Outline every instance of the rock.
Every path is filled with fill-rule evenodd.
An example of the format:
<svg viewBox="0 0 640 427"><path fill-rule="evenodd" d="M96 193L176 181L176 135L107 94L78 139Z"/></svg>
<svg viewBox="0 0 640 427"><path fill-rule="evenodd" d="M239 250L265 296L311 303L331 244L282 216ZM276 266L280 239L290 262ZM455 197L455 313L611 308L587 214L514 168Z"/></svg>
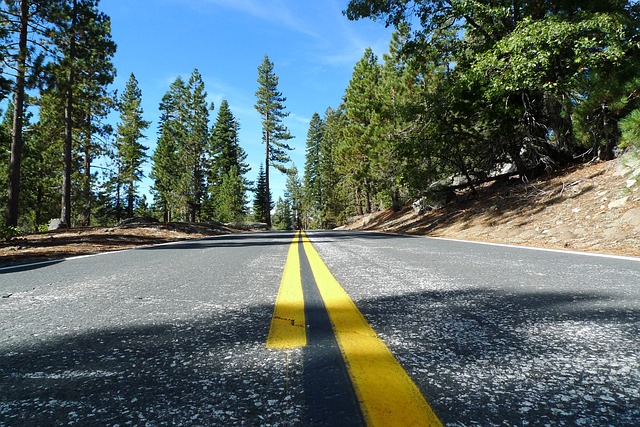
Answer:
<svg viewBox="0 0 640 427"><path fill-rule="evenodd" d="M141 224L158 223L159 221L155 218L146 216L143 216L139 217L135 217L123 220L118 224L120 225Z"/></svg>
<svg viewBox="0 0 640 427"><path fill-rule="evenodd" d="M625 196L625 197L612 201L607 205L608 209L614 209L622 207L626 204L629 198L629 196Z"/></svg>
<svg viewBox="0 0 640 427"><path fill-rule="evenodd" d="M424 196L412 203L413 210L416 214L421 215L434 210L438 210L456 198L455 192L449 187L439 182L437 182L430 185Z"/></svg>
<svg viewBox="0 0 640 427"><path fill-rule="evenodd" d="M635 208L628 211L621 217L621 221L625 222L626 223L635 227L640 227L640 208Z"/></svg>
<svg viewBox="0 0 640 427"><path fill-rule="evenodd" d="M64 222L59 218L55 218L50 220L50 222L48 226L48 231L54 231L59 229L64 228Z"/></svg>

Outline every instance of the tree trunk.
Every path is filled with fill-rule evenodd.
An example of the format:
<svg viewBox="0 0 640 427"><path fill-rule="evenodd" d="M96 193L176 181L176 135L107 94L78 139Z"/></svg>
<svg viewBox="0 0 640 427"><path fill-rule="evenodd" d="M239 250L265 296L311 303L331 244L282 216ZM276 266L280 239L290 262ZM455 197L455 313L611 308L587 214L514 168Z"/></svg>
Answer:
<svg viewBox="0 0 640 427"><path fill-rule="evenodd" d="M70 38L69 47L69 69L67 73L66 101L65 108L65 125L64 162L64 168L62 188L61 215L61 220L64 227L71 227L71 180L72 158L73 126L73 88L75 77L74 69L75 53L75 32L77 24L77 2L74 0L73 5L71 27L69 33Z"/></svg>
<svg viewBox="0 0 640 427"><path fill-rule="evenodd" d="M372 213L372 205L371 198L370 183L367 182L365 185L365 213L368 214Z"/></svg>
<svg viewBox="0 0 640 427"><path fill-rule="evenodd" d="M391 186L391 190L392 208L393 212L398 212L401 210L402 206L400 200L399 193L396 185L394 181Z"/></svg>
<svg viewBox="0 0 640 427"><path fill-rule="evenodd" d="M271 221L270 204L269 196L270 192L269 175L269 150L270 138L269 131L266 129L265 136L266 157L265 162L265 183L266 189L264 197L263 207L265 215L265 221L268 229L270 229L272 225ZM266 121L268 121L268 112L267 114Z"/></svg>
<svg viewBox="0 0 640 427"><path fill-rule="evenodd" d="M134 214L134 202L135 196L133 187L130 183L128 190L127 191L127 218L133 218Z"/></svg>
<svg viewBox="0 0 640 427"><path fill-rule="evenodd" d="M85 123L86 129L85 127L84 157L84 176L85 178L83 192L84 198L83 225L87 226L91 226L92 203L91 192L91 152L92 148L91 144L92 140L92 125L91 102L89 100L86 112Z"/></svg>
<svg viewBox="0 0 640 427"><path fill-rule="evenodd" d="M23 135L22 133L25 95L27 51L29 0L22 0L20 3L20 28L19 43L17 59L17 73L14 94L14 105L11 150L11 154L9 168L8 203L6 217L6 224L14 227L18 225L19 211L20 176L23 142Z"/></svg>
<svg viewBox="0 0 640 427"><path fill-rule="evenodd" d="M360 190L359 186L355 186L355 203L356 215L361 216L363 215L363 212L361 202L361 197Z"/></svg>
<svg viewBox="0 0 640 427"><path fill-rule="evenodd" d="M83 193L84 199L83 222L83 226L90 226L91 220L91 146L91 117L89 113L87 116L87 126L84 153L84 172Z"/></svg>
<svg viewBox="0 0 640 427"><path fill-rule="evenodd" d="M121 221L121 168L119 160L118 163L118 168L116 182L116 204L115 208L116 212L116 219L118 223Z"/></svg>

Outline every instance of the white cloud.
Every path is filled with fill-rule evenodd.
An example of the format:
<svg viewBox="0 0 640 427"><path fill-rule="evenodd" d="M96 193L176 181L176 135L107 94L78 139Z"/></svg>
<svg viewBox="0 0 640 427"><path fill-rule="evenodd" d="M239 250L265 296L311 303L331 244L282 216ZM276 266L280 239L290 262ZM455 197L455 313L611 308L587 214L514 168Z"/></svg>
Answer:
<svg viewBox="0 0 640 427"><path fill-rule="evenodd" d="M277 24L300 33L314 37L318 37L311 29L308 22L295 14L286 1L282 0L206 0L208 3L217 5L225 8L239 11L263 20Z"/></svg>

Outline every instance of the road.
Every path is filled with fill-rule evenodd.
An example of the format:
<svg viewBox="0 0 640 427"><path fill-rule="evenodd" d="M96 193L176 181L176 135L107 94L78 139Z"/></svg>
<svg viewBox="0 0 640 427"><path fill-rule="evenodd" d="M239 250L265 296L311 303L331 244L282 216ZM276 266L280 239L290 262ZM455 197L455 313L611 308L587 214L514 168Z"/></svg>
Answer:
<svg viewBox="0 0 640 427"><path fill-rule="evenodd" d="M308 250L299 252L304 290L307 345L286 350L266 347L275 306L294 233L258 233L217 237L0 271L0 425L326 425L363 424L369 421L352 369L355 361L345 364L339 334L326 325L330 304L322 311L322 287ZM322 261L435 413L444 425L604 425L631 426L640 423L640 261L364 232L309 232L309 238Z"/></svg>

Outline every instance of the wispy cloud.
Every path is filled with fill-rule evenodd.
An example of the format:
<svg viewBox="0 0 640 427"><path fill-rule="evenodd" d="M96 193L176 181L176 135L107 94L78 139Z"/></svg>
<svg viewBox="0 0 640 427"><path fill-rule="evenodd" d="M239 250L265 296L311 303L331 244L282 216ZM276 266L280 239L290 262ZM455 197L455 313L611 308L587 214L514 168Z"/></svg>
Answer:
<svg viewBox="0 0 640 427"><path fill-rule="evenodd" d="M282 0L206 0L208 3L217 5L224 8L236 10L250 15L268 22L274 23L303 34L317 37L317 34L313 32L304 18L297 16L291 8Z"/></svg>
<svg viewBox="0 0 640 427"><path fill-rule="evenodd" d="M300 123L304 125L309 125L310 121L310 119L292 113L288 116L294 121Z"/></svg>

